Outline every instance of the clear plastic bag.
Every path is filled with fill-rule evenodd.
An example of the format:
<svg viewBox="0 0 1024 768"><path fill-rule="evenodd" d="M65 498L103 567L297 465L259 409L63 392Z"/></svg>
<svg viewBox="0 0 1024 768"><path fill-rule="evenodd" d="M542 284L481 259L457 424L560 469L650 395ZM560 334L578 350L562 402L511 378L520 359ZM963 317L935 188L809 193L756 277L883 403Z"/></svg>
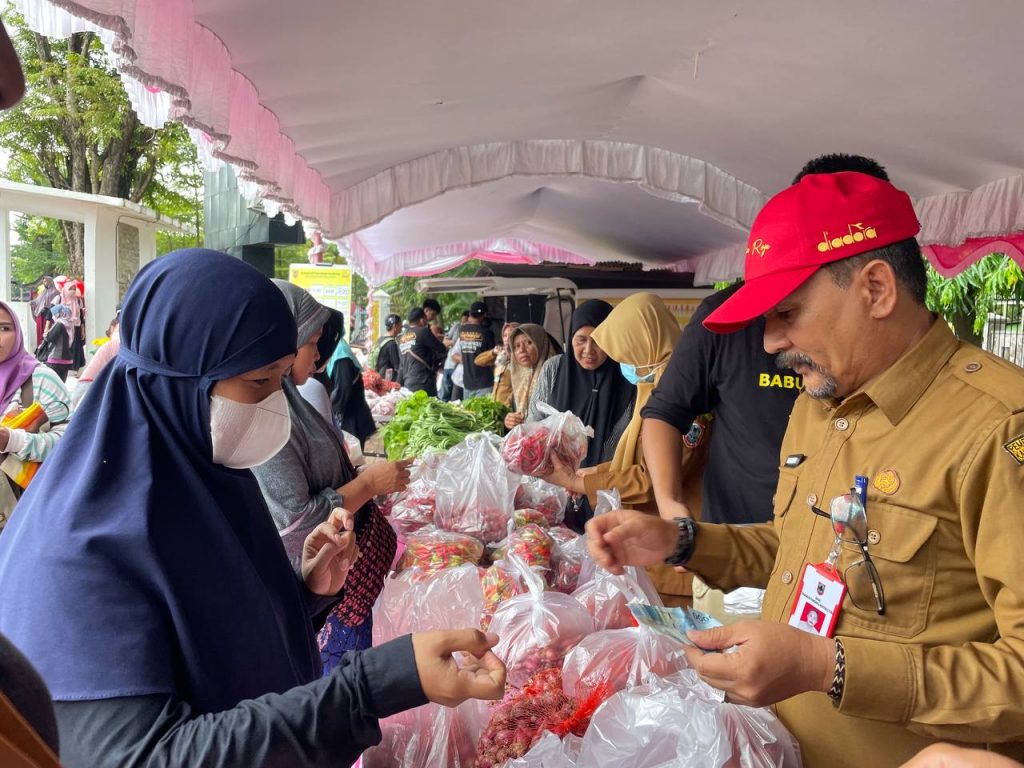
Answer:
<svg viewBox="0 0 1024 768"><path fill-rule="evenodd" d="M471 535L487 543L500 541L507 534L507 526L513 511L513 498L518 480L510 474L499 454L496 437L485 434L469 435L465 441L452 448L440 463L436 484L435 525L443 529Z"/></svg>
<svg viewBox="0 0 1024 768"><path fill-rule="evenodd" d="M388 496L381 508L387 514L396 530L404 535L408 535L432 523L434 519L436 499L435 490L437 469L443 454L439 453L429 453L416 461L410 471L410 482L403 491Z"/></svg>
<svg viewBox="0 0 1024 768"><path fill-rule="evenodd" d="M536 524L530 523L511 530L506 538L495 546L491 554L492 561L506 558L509 553L516 555L528 566L536 570L546 577L547 572L550 568L552 556L555 546L554 541L545 529Z"/></svg>
<svg viewBox="0 0 1024 768"><path fill-rule="evenodd" d="M585 563L591 575L596 571L596 565L590 557L587 545L586 537L573 534L573 537L556 544L551 560L550 583L552 588L562 593L570 595L577 590L580 584L581 576Z"/></svg>
<svg viewBox="0 0 1024 768"><path fill-rule="evenodd" d="M379 645L409 633L445 629L476 628L483 605L479 569L471 564L444 569L432 574L416 568L389 577L373 610L373 643ZM472 768L476 743L488 718L486 702L469 701L454 709L430 704L380 720L382 740L380 745L363 754L363 768L432 768L439 766Z"/></svg>
<svg viewBox="0 0 1024 768"><path fill-rule="evenodd" d="M643 683L649 674L663 677L689 667L682 647L679 643L644 626L600 631L590 635L568 654L563 665L563 684L567 694L574 695L583 690L589 690L604 684L614 693Z"/></svg>
<svg viewBox="0 0 1024 768"><path fill-rule="evenodd" d="M540 403L538 407L547 417L537 422L528 422L515 427L503 440L501 455L510 470L522 475L545 476L554 469L554 456L571 471L577 470L587 453L588 439L593 436L593 429L585 426L577 416L570 412L560 412L545 403Z"/></svg>
<svg viewBox="0 0 1024 768"><path fill-rule="evenodd" d="M435 704L429 704L380 720L381 743L362 754L362 768L473 768L476 764L476 745L488 717L488 711L486 702L469 700L455 709Z"/></svg>
<svg viewBox="0 0 1024 768"><path fill-rule="evenodd" d="M795 740L770 711L723 703L722 693L702 682L693 670L685 669L665 678L649 676L644 685L626 689L608 699L594 714L580 750L577 768L604 768L610 765L625 765L646 768L657 766L686 766L690 768L801 768L800 750Z"/></svg>
<svg viewBox="0 0 1024 768"><path fill-rule="evenodd" d="M552 733L546 732L526 754L519 758L513 759L507 762L505 768L576 768L578 755L583 739L572 734L568 734L564 739L560 739Z"/></svg>
<svg viewBox="0 0 1024 768"><path fill-rule="evenodd" d="M526 592L526 587L518 571L511 567L504 560L499 559L484 571L481 580L484 602L483 612L480 625L484 631L488 631L495 611L504 602L516 596Z"/></svg>
<svg viewBox="0 0 1024 768"><path fill-rule="evenodd" d="M555 592L546 592L543 578L514 555L508 555L507 562L517 571L527 588L527 592L507 600L498 607L490 626L490 631L498 635L500 640L493 652L506 663L508 683L514 687L520 687L538 671L551 668L560 668L567 653L587 635L594 631L593 621L585 608L570 596Z"/></svg>
<svg viewBox="0 0 1024 768"><path fill-rule="evenodd" d="M378 645L409 633L442 629L472 628L477 626L484 602L478 567L471 565L463 565L441 570L432 574L419 569L411 569L388 578L373 610L373 644Z"/></svg>
<svg viewBox="0 0 1024 768"><path fill-rule="evenodd" d="M515 493L514 504L516 509L528 508L537 510L544 514L549 526L556 526L564 520L566 507L569 499L568 493L565 489L547 482L540 478L524 475L521 479Z"/></svg>
<svg viewBox="0 0 1024 768"><path fill-rule="evenodd" d="M484 545L477 539L468 535L441 530L433 526L427 526L407 536L405 542L405 551L399 565L400 570L417 569L423 574L429 575L444 569L470 564L476 566L483 557Z"/></svg>
<svg viewBox="0 0 1024 768"><path fill-rule="evenodd" d="M572 594L588 611L593 618L598 630L619 629L637 625L628 607L629 602L637 601L658 606L664 605L661 598L644 570L633 567L626 567L624 575L615 575L604 569L595 567L592 576Z"/></svg>

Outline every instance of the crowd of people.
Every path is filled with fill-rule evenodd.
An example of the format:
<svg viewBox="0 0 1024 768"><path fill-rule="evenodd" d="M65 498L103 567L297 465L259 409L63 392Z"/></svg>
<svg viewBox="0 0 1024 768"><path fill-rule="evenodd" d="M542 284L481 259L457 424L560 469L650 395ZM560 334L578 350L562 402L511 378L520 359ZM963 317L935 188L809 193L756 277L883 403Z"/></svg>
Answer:
<svg viewBox="0 0 1024 768"><path fill-rule="evenodd" d="M583 301L573 313L564 352L541 325L505 323L496 334L484 303L476 301L445 335L437 301L389 317L368 365L406 388L448 398L490 396L509 406L506 428L541 419L544 405L573 413L594 432L579 470L557 463L543 478L571 493L568 524L585 532L596 563L618 574L628 565L648 567L665 602L688 604L691 577L707 589L764 588L761 619L690 634L689 664L735 703L774 707L800 745L805 765L1015 766L1024 753L1024 606L1018 553L1024 544L1017 513L1024 490L1024 371L958 339L924 304L925 275L913 205L873 160L830 155L810 162L758 215L749 238L744 282L708 297L685 329L653 293L637 293L617 303ZM107 344L82 375L89 391L74 408L63 380L81 365L83 287L46 279L32 307L42 348L32 355L12 307L0 302L0 393L2 397L0 513L0 756L33 754L27 764L260 766L346 766L380 739L379 719L432 701L452 707L469 698L500 699L505 690L505 668L491 650L498 639L474 628L414 634L372 648L372 607L397 554L396 534L374 501L409 484L409 461L378 462L357 473L346 449L346 432L363 442L373 431L362 389L362 364L344 339L344 317L290 283L272 280L226 254L194 248L160 257L136 275ZM618 489L624 508L594 517L597 490ZM847 226L851 237L819 246L819 233ZM838 601L822 603L830 585L841 585ZM8 84L0 78L0 104L11 102Z"/></svg>

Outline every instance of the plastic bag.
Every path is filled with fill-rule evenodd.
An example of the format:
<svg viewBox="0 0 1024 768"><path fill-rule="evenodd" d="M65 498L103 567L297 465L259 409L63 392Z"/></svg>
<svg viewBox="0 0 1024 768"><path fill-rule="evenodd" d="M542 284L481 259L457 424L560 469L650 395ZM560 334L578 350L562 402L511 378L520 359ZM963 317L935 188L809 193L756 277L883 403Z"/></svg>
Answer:
<svg viewBox="0 0 1024 768"><path fill-rule="evenodd" d="M419 458L410 469L410 482L404 490L398 493L389 495L382 506L382 510L388 515L397 531L405 535L410 534L432 523L434 518L436 501L435 489L437 470L443 454L431 452Z"/></svg>
<svg viewBox="0 0 1024 768"><path fill-rule="evenodd" d="M470 700L453 709L434 704L430 704L385 718L379 722L382 736L380 744L364 752L362 756L362 768L473 768L476 764L476 745L487 719L488 711L485 702Z"/></svg>
<svg viewBox="0 0 1024 768"><path fill-rule="evenodd" d="M440 463L436 485L436 505L434 522L439 528L471 535L487 543L499 541L507 534L507 525L513 511L513 500L517 479L510 474L502 461L497 448L497 439L486 434L469 435L463 442L452 448Z"/></svg>
<svg viewBox="0 0 1024 768"><path fill-rule="evenodd" d="M563 682L565 693L574 694L606 682L613 693L642 684L649 674L665 677L689 666L682 647L679 643L644 626L628 628L600 631L588 636L568 654L563 665Z"/></svg>
<svg viewBox="0 0 1024 768"><path fill-rule="evenodd" d="M569 595L576 591L580 583L581 575L585 562L591 575L596 571L596 565L590 557L585 536L580 536L573 534L572 538L557 544L551 558L550 583L553 589Z"/></svg>
<svg viewBox="0 0 1024 768"><path fill-rule="evenodd" d="M559 525L548 528L548 533L552 538L557 546L558 545L572 541L580 537L577 533L569 528L562 525Z"/></svg>
<svg viewBox="0 0 1024 768"><path fill-rule="evenodd" d="M471 536L438 529L432 526L427 526L406 537L406 550L399 564L399 569L415 568L420 570L422 574L430 575L440 570L469 564L477 565L484 554L483 543Z"/></svg>
<svg viewBox="0 0 1024 768"><path fill-rule="evenodd" d="M360 467L366 463L361 444L358 438L350 433L342 430L346 452L353 467Z"/></svg>
<svg viewBox="0 0 1024 768"><path fill-rule="evenodd" d="M521 479L515 493L514 504L516 509L528 508L537 510L543 513L548 522L548 526L554 526L559 524L564 520L566 507L569 499L568 493L565 489L547 482L540 478L524 475Z"/></svg>
<svg viewBox="0 0 1024 768"><path fill-rule="evenodd" d="M587 453L588 439L593 436L592 428L586 427L576 415L570 412L560 412L545 403L540 403L537 408L547 416L540 421L524 423L514 428L503 440L501 455L510 470L519 474L541 476L548 474L554 469L554 456L571 471L577 470Z"/></svg>
<svg viewBox="0 0 1024 768"><path fill-rule="evenodd" d="M512 759L506 763L506 768L576 768L578 755L583 739L572 734L568 734L564 739L560 739L554 734L546 731L542 736L526 754L519 758Z"/></svg>
<svg viewBox="0 0 1024 768"><path fill-rule="evenodd" d="M531 523L511 530L507 537L495 547L491 555L493 561L506 558L509 553L516 555L528 566L537 570L545 576L549 569L554 548L554 542L545 529L536 524Z"/></svg>
<svg viewBox="0 0 1024 768"><path fill-rule="evenodd" d="M644 570L633 567L627 567L623 575L615 575L602 568L595 568L593 577L584 583L572 594L588 611L593 618L597 630L618 629L637 625L628 607L629 602L637 601L662 607L663 602Z"/></svg>
<svg viewBox="0 0 1024 768"><path fill-rule="evenodd" d="M501 604L495 613L489 629L501 639L493 652L506 663L508 683L514 687L520 687L537 672L549 668L561 668L565 655L587 635L594 631L593 621L583 606L570 596L555 592L545 592L543 578L514 555L509 554L508 563L515 568L526 585L528 591Z"/></svg>
<svg viewBox="0 0 1024 768"><path fill-rule="evenodd" d="M626 689L614 695L597 710L584 737L577 764L578 768L604 768L609 765L650 766L684 766L695 768L801 768L800 750L794 739L770 711L723 703L723 693L704 684L693 670L685 669L666 678L648 677L644 685Z"/></svg>
<svg viewBox="0 0 1024 768"><path fill-rule="evenodd" d="M499 559L484 571L481 580L484 602L484 606L480 626L484 631L488 631L495 611L504 602L527 591L526 586L518 571L503 560Z"/></svg>
<svg viewBox="0 0 1024 768"><path fill-rule="evenodd" d="M483 606L478 568L464 564L426 576L417 568L389 578L374 609L373 642L378 645L405 634L438 629L457 629L476 626ZM437 766L468 768L473 764L476 743L487 719L487 705L483 702L469 701L455 709L430 704L380 720L382 740L380 745L363 754L363 768L433 768Z"/></svg>
<svg viewBox="0 0 1024 768"><path fill-rule="evenodd" d="M373 644L378 645L409 633L439 629L477 627L484 603L478 568L471 564L441 570L431 575L419 569L413 569L388 577L373 610Z"/></svg>
<svg viewBox="0 0 1024 768"><path fill-rule="evenodd" d="M597 564L590 555L585 534L579 538L570 553L571 557L578 558L579 564L575 568L577 575L576 584L569 594L591 582L599 570ZM594 508L594 517L601 515L621 507L620 495L617 490L599 490L596 495L597 502ZM556 586L556 589L562 590L561 586ZM571 580L567 579L566 584L571 583ZM556 559L562 555L558 554Z"/></svg>
<svg viewBox="0 0 1024 768"><path fill-rule="evenodd" d="M594 711L608 693L601 691L598 698L589 694L580 699L564 694L560 669L546 669L531 677L521 690L510 690L492 710L491 717L478 743L477 768L503 768L508 760L524 756L548 736L557 740L562 737L580 736L585 732ZM554 744L546 748L554 752Z"/></svg>
<svg viewBox="0 0 1024 768"><path fill-rule="evenodd" d="M517 508L513 511L512 521L517 528L532 524L547 528L549 524L547 517L542 511L530 508Z"/></svg>

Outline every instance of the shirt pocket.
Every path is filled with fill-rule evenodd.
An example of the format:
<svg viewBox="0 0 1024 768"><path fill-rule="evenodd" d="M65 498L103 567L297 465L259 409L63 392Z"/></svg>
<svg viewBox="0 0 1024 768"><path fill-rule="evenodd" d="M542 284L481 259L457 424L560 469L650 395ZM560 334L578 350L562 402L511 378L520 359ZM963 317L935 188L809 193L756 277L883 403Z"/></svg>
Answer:
<svg viewBox="0 0 1024 768"><path fill-rule="evenodd" d="M935 581L938 549L934 537L938 522L936 517L914 510L870 499L867 504L868 550L878 572L885 599L885 614L880 616L875 610L863 610L855 606L847 595L841 616L839 634L847 627L858 627L868 631L868 636L889 636L912 638L925 629ZM845 544L839 564L842 571L864 556L855 545Z"/></svg>
<svg viewBox="0 0 1024 768"><path fill-rule="evenodd" d="M786 515L792 506L796 493L799 477L798 473L782 469L780 474L773 500L773 523L780 540L780 548L771 571L771 576L774 577L782 560L781 556L782 533Z"/></svg>

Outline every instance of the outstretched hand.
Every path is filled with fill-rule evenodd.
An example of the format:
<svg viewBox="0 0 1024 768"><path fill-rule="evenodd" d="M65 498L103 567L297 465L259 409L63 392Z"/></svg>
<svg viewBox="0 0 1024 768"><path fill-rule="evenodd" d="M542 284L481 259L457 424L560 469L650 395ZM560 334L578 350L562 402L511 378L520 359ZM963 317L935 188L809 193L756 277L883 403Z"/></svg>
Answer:
<svg viewBox="0 0 1024 768"><path fill-rule="evenodd" d="M678 538L678 529L676 525L659 517L631 510L615 510L591 519L586 526L589 552L597 564L615 574L622 575L626 566L647 566L660 564L674 552Z"/></svg>
<svg viewBox="0 0 1024 768"><path fill-rule="evenodd" d="M498 642L498 636L471 629L417 633L412 635L414 655L423 691L430 701L451 707L456 706L469 699L498 700L504 695L506 676L505 665L490 651ZM461 664L453 655L458 652L462 653Z"/></svg>

